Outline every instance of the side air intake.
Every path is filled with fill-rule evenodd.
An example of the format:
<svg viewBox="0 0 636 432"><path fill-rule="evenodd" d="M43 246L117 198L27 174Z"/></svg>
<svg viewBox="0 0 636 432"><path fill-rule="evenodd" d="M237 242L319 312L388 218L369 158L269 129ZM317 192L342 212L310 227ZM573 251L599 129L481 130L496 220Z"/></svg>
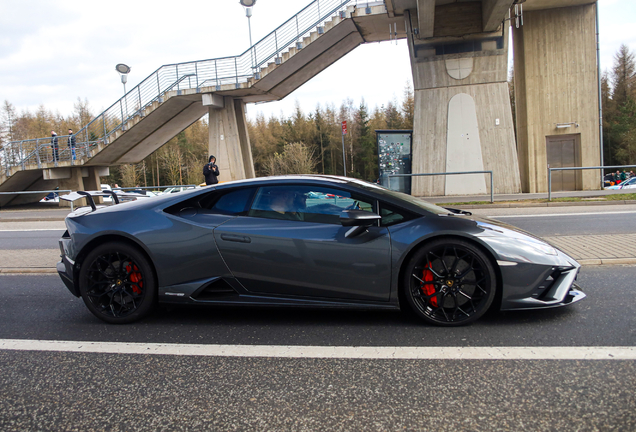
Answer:
<svg viewBox="0 0 636 432"><path fill-rule="evenodd" d="M204 301L209 300L215 300L225 298L238 296L238 293L233 289L229 283L222 279L217 280L209 283L204 286L195 292L192 296L193 299L198 300Z"/></svg>

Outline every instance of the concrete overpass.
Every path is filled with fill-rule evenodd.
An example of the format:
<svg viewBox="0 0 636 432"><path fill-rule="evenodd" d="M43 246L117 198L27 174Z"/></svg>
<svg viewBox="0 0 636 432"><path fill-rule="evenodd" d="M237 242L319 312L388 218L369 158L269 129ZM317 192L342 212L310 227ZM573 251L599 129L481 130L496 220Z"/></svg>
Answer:
<svg viewBox="0 0 636 432"><path fill-rule="evenodd" d="M453 1L447 0L388 0L381 2L360 3L354 0L315 0L240 56L167 65L161 67L77 133L78 149L75 161L67 149L65 137L59 137L61 153L58 161L51 159L50 137L10 143L1 152L0 191L41 190L59 186L63 189L99 189L99 179L111 165L138 163L206 113L210 114L209 151L225 161L223 179L237 179L255 176L243 104L281 99L362 43L401 38L408 38L414 82L416 105L414 123L414 172L433 172L492 169L495 173L495 193L510 193L541 188L540 171L532 178L532 168L540 164L540 144L529 126L538 113L530 109L518 109L524 126L519 127L521 149L516 146L506 80L507 76L508 16L512 0ZM531 17L574 16L573 26L582 25L584 35L594 34L588 19L595 3L583 0L529 0L522 4L527 12L524 26L515 31L519 36L516 64L523 68L517 100L532 108L535 98L540 105L545 87L538 88L527 80L529 67L543 71L557 69L566 76L570 65L548 58L541 50L553 51L548 39L550 31L564 33L554 20L544 19L528 22ZM480 176L468 182L457 182L453 179L425 179L414 182L414 194L434 195L487 192L487 182ZM574 43L583 54L586 71L591 60L589 37L580 37L581 31L570 31L559 40L567 44ZM3 195L0 205L17 204L21 198L10 199ZM585 76L586 90L596 77L592 72ZM533 52L528 43L536 37L539 41ZM583 138L579 136L579 155L583 153ZM534 36L523 38L529 27ZM550 86L549 76L541 85ZM593 130L587 127L591 142ZM559 110L565 119L569 113Z"/></svg>

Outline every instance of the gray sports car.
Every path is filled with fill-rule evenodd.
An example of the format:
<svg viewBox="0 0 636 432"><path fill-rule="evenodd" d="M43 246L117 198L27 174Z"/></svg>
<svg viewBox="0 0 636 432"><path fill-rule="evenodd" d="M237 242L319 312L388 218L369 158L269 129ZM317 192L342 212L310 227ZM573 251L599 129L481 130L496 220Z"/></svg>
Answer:
<svg viewBox="0 0 636 432"><path fill-rule="evenodd" d="M408 308L428 323L444 326L470 324L492 308L503 310L545 308L567 305L586 297L574 283L580 266L574 259L540 239L500 222L473 217L469 212L439 207L413 197L358 180L343 177L306 175L262 178L233 182L98 208L88 193L82 192L92 206L76 210L66 218L67 230L59 242L63 257L56 269L71 293L81 297L92 314L109 323L129 323L147 316L157 303L251 305L395 309Z"/></svg>

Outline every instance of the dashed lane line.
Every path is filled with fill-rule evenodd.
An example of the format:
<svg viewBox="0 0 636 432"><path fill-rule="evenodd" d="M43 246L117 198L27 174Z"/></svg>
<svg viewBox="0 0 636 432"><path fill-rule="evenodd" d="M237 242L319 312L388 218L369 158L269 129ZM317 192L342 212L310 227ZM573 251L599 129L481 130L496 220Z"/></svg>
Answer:
<svg viewBox="0 0 636 432"><path fill-rule="evenodd" d="M40 340L0 339L0 350L31 351L44 351L89 353L190 356L219 357L311 358L336 359L370 359L374 360L391 359L418 360L636 360L636 347L460 347L360 347L338 346L291 346L269 345L221 345L97 342Z"/></svg>
<svg viewBox="0 0 636 432"><path fill-rule="evenodd" d="M522 218L545 217L552 217L575 216L597 216L601 215L624 214L632 214L636 213L636 211L616 211L612 212L600 212L578 213L565 213L543 214L527 214L505 215L500 215L486 216L494 219L509 218Z"/></svg>

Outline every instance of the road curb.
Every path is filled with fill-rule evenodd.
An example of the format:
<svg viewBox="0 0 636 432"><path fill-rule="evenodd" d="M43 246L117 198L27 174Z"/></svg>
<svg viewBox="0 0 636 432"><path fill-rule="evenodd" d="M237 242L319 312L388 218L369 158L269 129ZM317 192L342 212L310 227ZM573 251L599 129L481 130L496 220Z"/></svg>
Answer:
<svg viewBox="0 0 636 432"><path fill-rule="evenodd" d="M0 274L53 274L57 273L57 268L0 268Z"/></svg>
<svg viewBox="0 0 636 432"><path fill-rule="evenodd" d="M636 265L636 258L604 258L600 259L582 259L576 260L583 266L587 266L610 265Z"/></svg>

